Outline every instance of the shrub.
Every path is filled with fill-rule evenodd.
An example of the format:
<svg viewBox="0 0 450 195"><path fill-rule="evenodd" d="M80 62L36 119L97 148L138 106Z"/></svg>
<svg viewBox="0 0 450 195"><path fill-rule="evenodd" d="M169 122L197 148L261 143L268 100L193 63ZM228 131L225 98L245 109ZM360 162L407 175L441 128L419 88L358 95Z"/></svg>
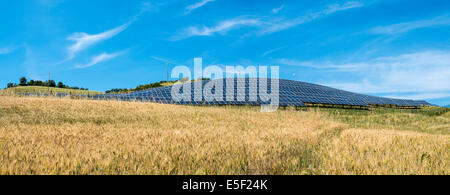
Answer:
<svg viewBox="0 0 450 195"><path fill-rule="evenodd" d="M58 82L57 87L60 88L65 88L64 84L62 82Z"/></svg>
<svg viewBox="0 0 450 195"><path fill-rule="evenodd" d="M21 77L20 80L20 84L18 85L23 86L27 86L27 81L26 77Z"/></svg>
<svg viewBox="0 0 450 195"><path fill-rule="evenodd" d="M48 82L48 86L51 87L56 87L56 82L53 80L49 80Z"/></svg>
<svg viewBox="0 0 450 195"><path fill-rule="evenodd" d="M29 86L33 86L35 82L34 80L30 80L27 85Z"/></svg>
<svg viewBox="0 0 450 195"><path fill-rule="evenodd" d="M14 83L8 83L7 85L7 89L8 88L16 87L18 85Z"/></svg>

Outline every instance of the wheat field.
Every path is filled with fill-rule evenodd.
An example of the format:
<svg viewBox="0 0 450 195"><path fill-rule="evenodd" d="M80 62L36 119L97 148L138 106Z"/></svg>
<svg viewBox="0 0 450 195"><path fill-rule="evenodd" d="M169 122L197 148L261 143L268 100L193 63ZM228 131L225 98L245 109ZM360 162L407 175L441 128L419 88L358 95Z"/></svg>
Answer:
<svg viewBox="0 0 450 195"><path fill-rule="evenodd" d="M448 112L430 119L410 113L362 115L370 118L361 123L345 114L334 114L318 109L311 109L303 111L282 110L272 113L261 113L257 107L201 107L132 102L101 101L26 97L0 96L0 174L232 174L281 174L285 175L310 174L439 174L448 175L450 171L450 116ZM421 124L410 123L411 120L422 120ZM398 121L384 125L384 121ZM409 117L414 119L402 120Z"/></svg>

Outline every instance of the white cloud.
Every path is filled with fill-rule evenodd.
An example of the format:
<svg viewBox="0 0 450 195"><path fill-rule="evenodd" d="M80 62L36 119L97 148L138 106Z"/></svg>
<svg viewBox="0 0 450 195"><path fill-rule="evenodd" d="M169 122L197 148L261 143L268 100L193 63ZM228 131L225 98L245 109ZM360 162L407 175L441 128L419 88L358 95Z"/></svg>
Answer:
<svg viewBox="0 0 450 195"><path fill-rule="evenodd" d="M16 47L6 46L8 47L0 47L0 55L10 54L11 53L16 50Z"/></svg>
<svg viewBox="0 0 450 195"><path fill-rule="evenodd" d="M106 61L114 58L117 57L123 53L124 52L117 52L115 53L110 54L106 53L103 53L91 59L91 60L88 64L82 65L77 65L74 67L78 69L87 68L95 65Z"/></svg>
<svg viewBox="0 0 450 195"><path fill-rule="evenodd" d="M85 49L98 42L106 40L111 38L123 31L132 23L130 22L110 30L97 34L93 34L93 35L82 32L83 33L75 33L67 38L71 40L76 42L68 48L69 55L69 59L73 59L77 53Z"/></svg>
<svg viewBox="0 0 450 195"><path fill-rule="evenodd" d="M329 5L328 8L321 12L318 12L318 14L322 15L326 15L331 14L336 12L345 10L355 8L362 7L363 5L364 4L360 2L356 2L350 1L352 2L346 2L346 3L342 5L336 4Z"/></svg>
<svg viewBox="0 0 450 195"><path fill-rule="evenodd" d="M286 46L282 47L280 47L269 50L263 53L261 56L264 57L270 54L280 50L286 48Z"/></svg>
<svg viewBox="0 0 450 195"><path fill-rule="evenodd" d="M277 60L276 62L282 64L315 68L322 71L329 71L335 76L343 73L348 76L336 81L322 84L350 91L363 93L390 94L390 96L403 97L411 96L420 99L427 99L441 97L445 94L450 94L450 51L443 51L432 50L413 53L409 53L396 56L391 56L375 58L364 62L355 62L336 64L329 62L306 62L284 59ZM416 96L409 94L405 95L404 93L414 93ZM348 77L349 73L352 77Z"/></svg>
<svg viewBox="0 0 450 195"><path fill-rule="evenodd" d="M355 63L339 64L335 64L329 61L318 63L310 61L298 61L300 60L282 58L274 61L276 63L285 65L296 66L306 67L320 69L330 69L342 71L347 71L358 70L364 67L368 66L368 64L364 63Z"/></svg>
<svg viewBox="0 0 450 195"><path fill-rule="evenodd" d="M74 33L68 37L67 38L67 39L75 42L72 45L68 47L68 57L65 61L71 60L75 57L77 53L88 48L94 44L102 41L107 40L117 35L128 28L131 24L135 22L142 14L151 9L151 7L149 3L145 2L142 6L141 11L136 15L129 21L126 23L122 25L104 32L96 34L90 34L83 32L78 32Z"/></svg>
<svg viewBox="0 0 450 195"><path fill-rule="evenodd" d="M279 7L275 8L272 9L272 13L275 14L276 14L284 8L284 4Z"/></svg>
<svg viewBox="0 0 450 195"><path fill-rule="evenodd" d="M362 7L363 5L362 3L356 2L347 2L341 5L339 4L334 4L330 5L325 9L315 12L296 18L288 20L276 20L267 22L265 26L258 33L259 35L272 33L284 30L304 23L313 21L314 20L337 12L355 8Z"/></svg>
<svg viewBox="0 0 450 195"><path fill-rule="evenodd" d="M375 34L398 34L417 29L422 28L424 28L436 26L446 26L450 25L450 19L447 14L446 16L441 16L433 19L427 20L421 20L417 21L409 22L394 24L386 26L381 26L370 29L369 32Z"/></svg>
<svg viewBox="0 0 450 195"><path fill-rule="evenodd" d="M174 60L166 58L159 57L155 56L151 56L151 58L157 61L165 63L168 63L172 65L182 65L180 64Z"/></svg>
<svg viewBox="0 0 450 195"><path fill-rule="evenodd" d="M444 98L450 97L450 92L444 92L442 93L423 93L413 94L395 95L387 95L386 97L402 99L406 99L421 100L428 100Z"/></svg>
<svg viewBox="0 0 450 195"><path fill-rule="evenodd" d="M155 56L151 56L151 58L157 61L163 62L167 63L165 62L169 62L169 60L167 59Z"/></svg>
<svg viewBox="0 0 450 195"><path fill-rule="evenodd" d="M265 17L258 17L254 18L244 17L240 17L223 21L214 26L210 27L204 26L200 28L199 27L191 26L187 28L183 31L170 39L174 40L180 40L191 37L196 36L211 36L217 34L224 34L229 31L241 27L252 27L256 28L256 34L261 35L277 32L292 27L314 20L320 17L326 16L332 14L336 12L354 8L363 6L363 3L352 2L348 2L341 5L337 4L329 5L326 9L308 14L304 16L292 19L269 18Z"/></svg>
<svg viewBox="0 0 450 195"><path fill-rule="evenodd" d="M257 26L262 24L260 20L258 19L238 18L234 18L236 19L232 19L220 22L218 25L212 27L208 27L204 26L201 28L196 27L192 27L192 26L185 29L184 32L179 35L172 37L172 40L178 40L183 39L194 36L210 36L216 34L216 33L223 34L233 29L237 28L241 26Z"/></svg>
<svg viewBox="0 0 450 195"><path fill-rule="evenodd" d="M198 2L187 6L186 8L185 15L186 15L193 11L194 10L199 8L207 4L207 3L215 1L216 0L202 0Z"/></svg>

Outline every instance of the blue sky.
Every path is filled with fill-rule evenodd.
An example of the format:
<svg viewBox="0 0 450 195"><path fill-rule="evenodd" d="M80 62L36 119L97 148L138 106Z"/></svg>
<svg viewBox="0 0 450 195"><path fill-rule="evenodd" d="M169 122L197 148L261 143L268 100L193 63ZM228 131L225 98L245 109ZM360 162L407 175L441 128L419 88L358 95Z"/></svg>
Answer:
<svg viewBox="0 0 450 195"><path fill-rule="evenodd" d="M5 87L8 82L18 82L18 77L46 80L49 71L53 80L63 81L67 84L102 91L112 88L130 88L140 84L164 80L166 75L165 60L172 66L179 65L193 66L193 57L203 57L203 65L280 65L280 78L297 80L321 84L355 92L391 97L427 100L440 105L450 105L450 1L441 0L375 0L327 1L313 0L304 1L244 0L175 0L170 1L66 0L17 0L1 2L0 10L0 86Z"/></svg>

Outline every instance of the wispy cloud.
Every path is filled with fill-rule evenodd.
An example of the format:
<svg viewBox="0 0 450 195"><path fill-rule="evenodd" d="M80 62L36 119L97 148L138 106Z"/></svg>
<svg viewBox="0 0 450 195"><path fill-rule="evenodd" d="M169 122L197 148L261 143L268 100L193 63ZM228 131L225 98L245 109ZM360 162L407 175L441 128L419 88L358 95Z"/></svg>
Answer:
<svg viewBox="0 0 450 195"><path fill-rule="evenodd" d="M183 32L176 36L172 37L172 40L179 40L195 36L210 36L216 34L216 33L223 34L233 29L243 26L257 26L262 24L260 20L259 19L239 18L234 18L236 19L232 19L224 21L223 21L216 25L217 26L209 27L203 26L202 28L194 27L190 27L186 28Z"/></svg>
<svg viewBox="0 0 450 195"><path fill-rule="evenodd" d="M175 60L169 58L165 58L156 56L151 56L152 59L163 63L165 65L167 63L169 63L169 66L174 66L175 64L175 66L179 65L183 66L185 64L180 63Z"/></svg>
<svg viewBox="0 0 450 195"><path fill-rule="evenodd" d="M204 26L200 28L195 26L191 26L185 29L180 33L172 37L171 40L180 40L195 36L211 36L217 34L224 34L232 30L237 29L241 27L252 27L256 28L256 35L262 35L276 32L305 23L305 22L309 22L318 18L332 14L336 12L354 8L363 6L363 4L358 2L348 2L341 5L337 4L330 5L326 8L322 10L308 14L304 16L292 19L266 18L268 17L239 17L232 19L227 20L220 22L216 25L211 27Z"/></svg>
<svg viewBox="0 0 450 195"><path fill-rule="evenodd" d="M68 48L69 55L68 59L73 59L77 53L85 49L98 42L106 40L111 38L115 36L126 29L132 23L130 22L127 23L113 29L97 34L93 34L93 35L82 32L83 33L75 33L67 38L70 40L76 42Z"/></svg>
<svg viewBox="0 0 450 195"><path fill-rule="evenodd" d="M340 5L341 4L333 4L328 6L328 8L320 12L318 12L315 14L322 15L326 15L331 14L336 12L345 10L355 8L362 7L363 5L364 4L360 2L350 1L344 4Z"/></svg>
<svg viewBox="0 0 450 195"><path fill-rule="evenodd" d="M265 52L260 56L264 57L270 54L280 50L286 48L286 46L282 47L280 47L268 50L268 51Z"/></svg>
<svg viewBox="0 0 450 195"><path fill-rule="evenodd" d="M285 65L296 66L313 68L320 69L326 69L336 71L353 71L361 69L361 68L369 66L368 64L364 63L354 63L338 64L328 61L321 62L319 63L311 61L302 61L294 59L290 59L283 58L274 60L274 63Z"/></svg>
<svg viewBox="0 0 450 195"><path fill-rule="evenodd" d="M14 52L17 48L18 47L7 46L5 47L0 47L0 55L10 54L10 53Z"/></svg>
<svg viewBox="0 0 450 195"><path fill-rule="evenodd" d="M427 20L423 20L408 22L395 24L384 26L380 26L370 29L369 32L375 34L398 34L417 29L430 27L437 26L446 26L450 25L450 19L448 15L443 15L445 16L442 16Z"/></svg>
<svg viewBox="0 0 450 195"><path fill-rule="evenodd" d="M199 2L189 5L186 7L185 15L186 15L190 13L194 10L199 8L207 4L208 3L215 1L216 0L200 0Z"/></svg>
<svg viewBox="0 0 450 195"><path fill-rule="evenodd" d="M336 71L341 72L346 75L352 74L351 82L345 78L327 83L321 83L330 86L356 92L365 93L388 94L391 96L406 97L408 96L415 97L410 94L405 95L404 93L414 93L417 98L419 93L422 98L416 99L428 99L440 97L444 94L450 94L450 70L450 51L445 51L431 50L394 56L380 57L362 62L339 63L337 64L329 62L306 62L283 59L276 61L281 64L315 68L321 71ZM335 72L333 75L340 74Z"/></svg>
<svg viewBox="0 0 450 195"><path fill-rule="evenodd" d="M86 64L82 65L76 65L74 68L80 69L85 68L87 68L95 65L109 60L117 57L122 54L124 53L122 52L118 52L110 54L109 54L105 52L101 54L92 58L90 62Z"/></svg>
<svg viewBox="0 0 450 195"><path fill-rule="evenodd" d="M65 61L71 60L75 57L77 53L88 48L93 45L99 42L107 40L117 35L125 30L133 23L144 13L150 9L150 4L148 3L144 3L142 7L140 12L136 15L129 21L128 22L117 27L101 33L95 34L90 34L83 32L77 32L67 37L67 39L73 41L74 43L68 47L68 57Z"/></svg>
<svg viewBox="0 0 450 195"><path fill-rule="evenodd" d="M275 14L276 14L284 8L284 4L279 7L275 8L272 9L272 13Z"/></svg>
<svg viewBox="0 0 450 195"><path fill-rule="evenodd" d="M167 63L165 62L169 62L169 60L167 59L155 56L151 56L151 58L157 61L163 62Z"/></svg>
<svg viewBox="0 0 450 195"><path fill-rule="evenodd" d="M450 97L450 92L445 92L443 93L426 93L408 94L402 94L392 95L388 95L385 97L404 99L423 100L430 100L444 98Z"/></svg>
<svg viewBox="0 0 450 195"><path fill-rule="evenodd" d="M306 23L328 15L330 15L337 12L355 8L361 7L364 5L363 4L359 2L355 2L351 1L352 2L347 2L343 4L333 4L322 10L314 12L312 12L303 16L297 18L285 20L275 20L266 22L266 25L259 31L258 32L259 35L272 33L280 31Z"/></svg>

